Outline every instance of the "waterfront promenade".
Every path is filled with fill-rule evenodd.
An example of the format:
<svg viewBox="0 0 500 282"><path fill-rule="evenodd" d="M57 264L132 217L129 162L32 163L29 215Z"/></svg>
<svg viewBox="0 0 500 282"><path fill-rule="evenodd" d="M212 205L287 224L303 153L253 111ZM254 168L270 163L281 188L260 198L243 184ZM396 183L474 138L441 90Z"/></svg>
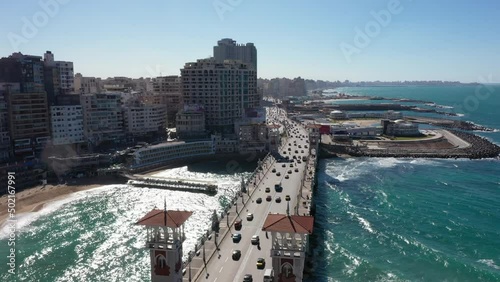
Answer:
<svg viewBox="0 0 500 282"><path fill-rule="evenodd" d="M247 192L236 198L226 216L220 219L220 229L218 235L212 233L194 256L191 262L185 265L184 281L208 281L243 281L244 274L251 274L255 281L262 281L265 269L272 268L270 235L261 230L268 213L275 213L286 214L288 206L290 214L309 215L311 205L312 193L311 189L314 182L314 170L316 163L316 158L310 156L307 131L302 126L287 120L289 127L299 133L288 132L288 137L278 153L282 156L297 157L293 162L280 162L274 157L270 155L261 163L262 169L257 168L256 172L248 182ZM258 258L264 258L266 263L264 269L257 269L256 264ZM260 245L251 245L251 238L255 235L260 237ZM233 261L232 254L235 249L241 251L241 258ZM242 219L242 227L240 231L236 231L234 225L235 221ZM241 234L241 241L234 243L231 236L235 233ZM252 220L247 219L248 212L254 216ZM274 189L277 184L281 185L283 189ZM257 203L257 198L261 198L261 204ZM290 198L289 203L286 199L287 194ZM269 195L270 201L265 200ZM265 192L268 187L270 192ZM307 161L302 161L303 157Z"/></svg>

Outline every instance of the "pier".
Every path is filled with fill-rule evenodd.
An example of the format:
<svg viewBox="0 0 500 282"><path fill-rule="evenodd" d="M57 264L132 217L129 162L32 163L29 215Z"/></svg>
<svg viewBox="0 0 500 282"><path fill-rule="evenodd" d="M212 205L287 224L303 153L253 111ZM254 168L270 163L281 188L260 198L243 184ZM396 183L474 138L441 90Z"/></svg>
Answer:
<svg viewBox="0 0 500 282"><path fill-rule="evenodd" d="M188 180L171 178L167 178L153 177L133 175L126 175L129 179L127 183L129 185L137 187L156 188L161 189L174 190L212 194L217 194L217 184L213 182L203 181Z"/></svg>

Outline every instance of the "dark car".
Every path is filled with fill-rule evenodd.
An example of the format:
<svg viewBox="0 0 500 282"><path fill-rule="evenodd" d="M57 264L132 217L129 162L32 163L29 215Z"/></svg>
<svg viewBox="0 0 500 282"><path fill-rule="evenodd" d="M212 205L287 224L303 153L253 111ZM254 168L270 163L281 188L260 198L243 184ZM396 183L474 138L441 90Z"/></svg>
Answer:
<svg viewBox="0 0 500 282"><path fill-rule="evenodd" d="M242 225L242 220L237 220L234 225L235 226L235 230L239 231L240 229L241 231Z"/></svg>
<svg viewBox="0 0 500 282"><path fill-rule="evenodd" d="M269 194L266 198L267 203L268 202L272 201L272 198Z"/></svg>
<svg viewBox="0 0 500 282"><path fill-rule="evenodd" d="M276 171L275 167L274 169L273 167L272 172L275 173Z"/></svg>
<svg viewBox="0 0 500 282"><path fill-rule="evenodd" d="M286 167L286 164L283 164L282 167Z"/></svg>
<svg viewBox="0 0 500 282"><path fill-rule="evenodd" d="M266 187L265 190L266 193L269 193L270 191L270 187Z"/></svg>
<svg viewBox="0 0 500 282"><path fill-rule="evenodd" d="M232 259L236 261L238 261L241 257L241 251L239 250L234 250L232 254Z"/></svg>
<svg viewBox="0 0 500 282"><path fill-rule="evenodd" d="M296 172L299 172L299 169L297 168L296 167L294 171Z"/></svg>
<svg viewBox="0 0 500 282"><path fill-rule="evenodd" d="M288 195L286 195L285 198L286 201L290 201L290 196Z"/></svg>
<svg viewBox="0 0 500 282"><path fill-rule="evenodd" d="M241 235L240 233L236 233L232 235L232 238L234 243L238 243L241 239Z"/></svg>
<svg viewBox="0 0 500 282"><path fill-rule="evenodd" d="M258 258L257 262L256 266L257 264L257 269L264 269L265 267L265 259L263 258Z"/></svg>
<svg viewBox="0 0 500 282"><path fill-rule="evenodd" d="M262 202L262 198L258 197L260 198L257 198L256 202L257 204L261 204Z"/></svg>
<svg viewBox="0 0 500 282"><path fill-rule="evenodd" d="M248 213L247 215L247 219L248 221L252 221L254 217L252 213Z"/></svg>
<svg viewBox="0 0 500 282"><path fill-rule="evenodd" d="M280 203L281 201L281 197L277 196L279 197L276 197L275 201L277 202L275 203Z"/></svg>
<svg viewBox="0 0 500 282"><path fill-rule="evenodd" d="M244 279L243 277L243 282L253 282L253 279L251 274L245 274Z"/></svg>

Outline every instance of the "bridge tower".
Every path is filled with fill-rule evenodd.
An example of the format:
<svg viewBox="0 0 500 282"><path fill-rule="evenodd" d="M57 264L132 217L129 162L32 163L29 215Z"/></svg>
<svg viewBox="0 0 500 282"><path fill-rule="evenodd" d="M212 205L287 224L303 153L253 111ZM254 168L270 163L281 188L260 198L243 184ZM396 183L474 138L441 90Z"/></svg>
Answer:
<svg viewBox="0 0 500 282"><path fill-rule="evenodd" d="M135 224L146 226L147 233L146 244L146 248L150 250L151 282L181 282L183 277L182 268L183 264L182 259L182 244L185 239L184 224L187 219L191 216L192 212L186 211L179 211L169 210L167 211L165 206L164 210L158 209L153 209Z"/></svg>
<svg viewBox="0 0 500 282"><path fill-rule="evenodd" d="M309 242L309 235L312 234L314 221L314 217L308 216L289 215L287 211L287 214L268 214L262 229L263 231L271 233L272 245L270 254L272 262L272 267L274 271L274 281L281 282L297 282L302 281L305 260Z"/></svg>

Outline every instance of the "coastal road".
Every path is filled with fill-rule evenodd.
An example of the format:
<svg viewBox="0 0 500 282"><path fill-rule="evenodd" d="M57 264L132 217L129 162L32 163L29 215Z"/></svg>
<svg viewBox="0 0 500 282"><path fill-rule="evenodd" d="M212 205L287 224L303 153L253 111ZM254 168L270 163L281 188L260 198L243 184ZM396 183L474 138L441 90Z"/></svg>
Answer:
<svg viewBox="0 0 500 282"><path fill-rule="evenodd" d="M244 274L252 274L254 281L263 281L264 269L273 268L270 255L271 245L270 234L268 239L262 229L264 221L269 213L277 213L286 214L287 208L286 194L290 196L290 214L294 214L294 209L300 189L301 182L306 166L306 162L296 160L289 163L275 162L269 171L264 175L264 179L251 196L251 200L240 214L243 223L241 231L236 231L233 226L231 233L241 233L241 241L234 243L231 236L226 236L223 241L219 243L220 250L208 263L206 271L198 277L197 281L212 281L216 282L243 281ZM289 132L289 137L285 145L280 151L281 155L301 159L309 154L309 150L304 147L309 146L306 130L299 126L295 125L293 130L297 131L297 134ZM256 264L258 258L265 258L266 266L261 270L257 269ZM241 256L240 260L232 260L232 254L234 250L241 250ZM250 244L253 235L258 235L260 239L260 246ZM279 192L274 189L275 183L281 183L283 190ZM253 220L247 220L247 213L253 213ZM263 199L261 204L256 203L257 198ZM273 197L270 202L266 201L267 196ZM265 192L266 187L270 187L270 193ZM281 197L281 203L276 202L277 197ZM277 172L272 172L273 168ZM294 171L297 167L298 172ZM286 154L282 154L285 150Z"/></svg>

